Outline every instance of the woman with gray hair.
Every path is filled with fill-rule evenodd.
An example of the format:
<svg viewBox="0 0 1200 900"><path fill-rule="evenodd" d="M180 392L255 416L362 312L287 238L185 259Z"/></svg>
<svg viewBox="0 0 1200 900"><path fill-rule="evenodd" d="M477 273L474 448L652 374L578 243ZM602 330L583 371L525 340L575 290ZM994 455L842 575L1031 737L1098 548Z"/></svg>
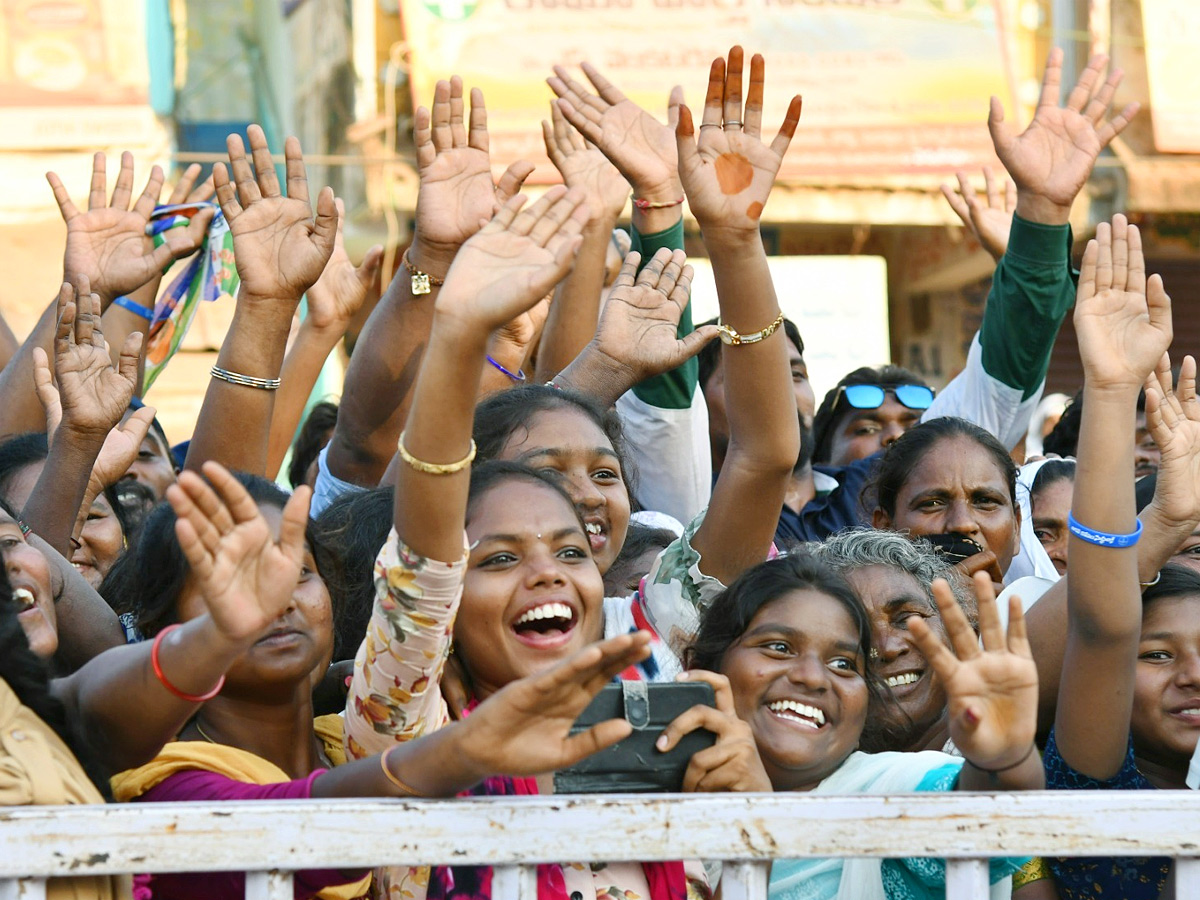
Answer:
<svg viewBox="0 0 1200 900"><path fill-rule="evenodd" d="M944 643L950 643L932 595L933 580L945 578L973 625L977 616L974 599L958 572L950 563L937 555L927 541L910 539L899 533L870 529L853 529L837 534L820 544L808 545L817 557L847 578L861 599L872 625L872 668L889 689L870 712L860 748L868 752L946 750L949 739L946 711L946 694L906 624L909 616L920 616Z"/></svg>

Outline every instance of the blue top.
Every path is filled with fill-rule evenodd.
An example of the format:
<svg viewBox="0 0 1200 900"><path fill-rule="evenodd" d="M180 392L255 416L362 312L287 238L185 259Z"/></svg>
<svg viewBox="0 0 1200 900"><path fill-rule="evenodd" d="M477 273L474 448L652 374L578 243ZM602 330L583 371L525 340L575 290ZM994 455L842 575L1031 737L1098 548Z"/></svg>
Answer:
<svg viewBox="0 0 1200 900"><path fill-rule="evenodd" d="M1046 858L1058 884L1060 900L1157 900L1170 872L1171 860L1165 857L1075 857L1071 858ZM1137 768L1131 736L1125 760L1119 772L1108 780L1097 780L1072 769L1062 758L1057 749L1055 734L1051 731L1043 758L1047 790L1149 790L1155 787Z"/></svg>

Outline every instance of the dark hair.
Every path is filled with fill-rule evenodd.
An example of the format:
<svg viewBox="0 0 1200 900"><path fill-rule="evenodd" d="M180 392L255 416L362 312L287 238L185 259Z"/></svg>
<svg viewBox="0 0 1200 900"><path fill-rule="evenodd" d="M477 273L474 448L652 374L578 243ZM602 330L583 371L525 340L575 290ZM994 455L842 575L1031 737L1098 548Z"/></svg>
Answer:
<svg viewBox="0 0 1200 900"><path fill-rule="evenodd" d="M170 458L171 444L166 435L162 425L156 415L151 421L150 429L156 433L161 440L163 446L167 451ZM137 410L143 408L145 404L140 397L132 397L129 407L132 410Z"/></svg>
<svg viewBox="0 0 1200 900"><path fill-rule="evenodd" d="M546 488L560 497L570 509L581 528L585 528L582 516L574 501L564 486L564 481L558 474L535 469L522 464L508 461L491 460L472 468L466 517L466 522L470 522L473 509L482 498L493 489L504 483L512 481L522 481Z"/></svg>
<svg viewBox="0 0 1200 900"><path fill-rule="evenodd" d="M697 355L698 367L698 384L703 392L716 369L719 362L722 344L719 340L713 340L706 344ZM805 351L804 343L795 323L787 318L783 319L783 328L786 336L802 358ZM707 325L717 325L719 321L719 316L698 324L697 328Z"/></svg>
<svg viewBox="0 0 1200 900"><path fill-rule="evenodd" d="M48 440L46 432L29 432L14 436L0 443L0 498L9 499L12 480L23 469L33 464L46 461L48 454Z"/></svg>
<svg viewBox="0 0 1200 900"><path fill-rule="evenodd" d="M106 487L103 492L120 523L127 546L134 542L142 524L155 505L155 497L153 491L146 485L131 478L123 478L114 484Z"/></svg>
<svg viewBox="0 0 1200 900"><path fill-rule="evenodd" d="M844 414L851 409L841 388L853 385L877 385L886 389L910 384L928 386L922 376L902 367L888 364L878 367L861 367L847 374L825 396L815 414L813 421L813 431L814 443L813 460L818 463L829 463L833 441Z"/></svg>
<svg viewBox="0 0 1200 900"><path fill-rule="evenodd" d="M719 672L726 652L743 635L753 619L763 607L793 591L812 590L822 593L838 602L849 614L858 633L857 640L864 678L873 695L879 692L878 680L870 674L871 630L867 614L854 590L842 575L804 549L798 549L785 556L758 564L745 571L713 603L703 616L696 636L685 655L687 667Z"/></svg>
<svg viewBox="0 0 1200 900"><path fill-rule="evenodd" d="M1030 489L1030 497L1035 497L1044 489L1062 480L1074 481L1076 472L1076 460L1054 459L1043 463L1036 473Z"/></svg>
<svg viewBox="0 0 1200 900"><path fill-rule="evenodd" d="M314 556L331 597L334 614L334 662L354 658L367 630L375 599L374 562L392 527L394 488L389 486L343 494L331 503L312 525ZM558 477L512 462L490 461L472 467L468 507L468 519L471 505L499 483L515 479L528 481L549 488L561 497L578 518L575 505Z"/></svg>
<svg viewBox="0 0 1200 900"><path fill-rule="evenodd" d="M953 417L940 417L919 424L908 431L889 447L877 465L873 479L863 492L864 505L869 498L890 517L894 517L897 497L911 473L926 453L943 440L962 437L972 440L988 453L1005 480L1014 510L1017 506L1016 484L1018 469L1006 450L992 434L965 419Z"/></svg>
<svg viewBox="0 0 1200 900"><path fill-rule="evenodd" d="M341 494L326 508L312 525L315 536L314 555L319 569L330 593L334 615L334 641L333 662L354 658L367 630L375 598L374 567L375 560L392 527L394 488L389 486Z"/></svg>
<svg viewBox="0 0 1200 900"><path fill-rule="evenodd" d="M1170 562L1160 570L1158 580L1142 592L1143 609L1155 600L1193 596L1200 600L1200 574L1190 567Z"/></svg>
<svg viewBox="0 0 1200 900"><path fill-rule="evenodd" d="M1057 455L1063 457L1074 457L1076 453L1082 416L1082 391L1078 391L1066 405L1062 414L1052 430L1043 440L1043 453Z"/></svg>
<svg viewBox="0 0 1200 900"><path fill-rule="evenodd" d="M157 505L143 523L137 539L115 563L101 583L99 593L117 613L133 613L138 631L149 639L165 627L178 621L177 601L186 581L189 567L175 533L176 515L165 500ZM274 483L260 476L234 472L234 477L247 491L257 505L284 508L289 495ZM308 536L310 547L316 543L310 526Z"/></svg>
<svg viewBox="0 0 1200 900"><path fill-rule="evenodd" d="M18 619L18 605L12 600L12 589L6 566L0 565L0 676L21 703L41 719L64 743L74 755L91 781L106 799L112 799L107 775L100 764L96 754L75 723L70 721L63 703L52 693L50 664L36 655L31 649L24 631Z"/></svg>
<svg viewBox="0 0 1200 900"><path fill-rule="evenodd" d="M635 574L639 577L648 574L646 571L635 573L626 570L648 551L662 551L678 538L675 533L669 529L649 526L635 521L630 521L625 540L619 553L604 576L606 595L622 595L625 590L621 585L629 574Z"/></svg>
<svg viewBox="0 0 1200 900"><path fill-rule="evenodd" d="M310 467L328 441L329 434L336 425L338 409L337 404L325 400L314 405L299 431L292 446L292 456L288 471L288 479L293 488L305 483L305 477Z"/></svg>

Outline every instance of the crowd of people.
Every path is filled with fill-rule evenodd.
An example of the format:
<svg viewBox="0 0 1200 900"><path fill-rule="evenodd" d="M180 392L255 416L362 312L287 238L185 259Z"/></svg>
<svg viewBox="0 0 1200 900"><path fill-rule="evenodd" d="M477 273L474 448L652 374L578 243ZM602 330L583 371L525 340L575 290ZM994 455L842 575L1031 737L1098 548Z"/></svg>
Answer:
<svg viewBox="0 0 1200 900"><path fill-rule="evenodd" d="M50 174L67 229L62 290L0 373L0 550L0 732L19 724L28 741L0 740L0 798L18 804L546 794L559 772L631 734L624 718L571 728L600 689L614 680L707 684L715 700L684 710L656 740L665 755L698 730L715 738L687 762L683 791L860 793L1184 788L1200 726L1200 422L1194 359L1171 365L1171 304L1158 275L1146 274L1139 231L1121 215L1099 225L1074 271L1069 213L1102 151L1138 110L1109 110L1120 76L1095 57L1061 102L1062 53L1051 52L1033 122L1018 132L994 98L987 124L1010 183L988 176L985 199L965 179L946 199L997 261L987 308L963 371L938 393L903 367L866 365L848 374L818 403L807 377L802 327L781 314L759 224L802 110L795 96L775 136L763 135L764 61L737 48L713 62L698 118L674 88L665 125L590 67L553 70L545 149L564 180L530 203L519 189L533 167L520 162L493 181L483 94L452 77L414 117L419 189L412 242L353 346L340 403L305 408L322 365L350 328L380 275L379 247L355 267L341 243L342 204L327 187L312 199L298 142L286 141L283 185L261 128L228 137L228 158L199 186L199 166L183 172L171 197L172 227L152 228L165 178L157 167L135 200L133 158L126 153L110 196L103 154L97 155L86 209ZM235 309L192 435L166 435L141 396L147 365L163 365L156 301L164 268L211 242L226 227L239 282ZM1173 897L1170 862L1165 859L999 858L991 862L992 895L1024 900ZM771 900L915 900L945 896L944 862L917 859L777 859L771 872ZM703 862L567 861L538 867L539 900L609 897L686 900L720 893L720 867ZM296 899L463 900L493 896L486 866L297 872ZM237 899L245 873L168 873L50 883L51 896ZM1068 406L1040 407L1050 353L1071 307L1083 365L1081 391ZM720 318L692 323L682 210L694 216L716 281ZM273 482L290 451L290 494ZM630 230L616 229L632 193Z"/></svg>

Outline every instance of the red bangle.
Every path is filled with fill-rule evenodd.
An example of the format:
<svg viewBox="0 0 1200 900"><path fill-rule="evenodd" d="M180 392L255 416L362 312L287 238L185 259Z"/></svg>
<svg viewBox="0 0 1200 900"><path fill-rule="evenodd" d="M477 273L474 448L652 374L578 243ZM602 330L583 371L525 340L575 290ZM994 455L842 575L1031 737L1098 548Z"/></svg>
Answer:
<svg viewBox="0 0 1200 900"><path fill-rule="evenodd" d="M676 200L664 202L655 202L635 197L632 200L633 205L640 210L668 208L684 204L685 199L683 196Z"/></svg>
<svg viewBox="0 0 1200 900"><path fill-rule="evenodd" d="M159 658L160 647L163 640L169 633L181 627L179 624L172 624L162 629L154 639L151 652L151 661L155 676L164 687L173 695L187 702L194 703L202 703L211 699L218 695L225 683L225 677L223 674L214 687L206 693L199 695L190 695L176 688L167 678L162 669Z"/></svg>

